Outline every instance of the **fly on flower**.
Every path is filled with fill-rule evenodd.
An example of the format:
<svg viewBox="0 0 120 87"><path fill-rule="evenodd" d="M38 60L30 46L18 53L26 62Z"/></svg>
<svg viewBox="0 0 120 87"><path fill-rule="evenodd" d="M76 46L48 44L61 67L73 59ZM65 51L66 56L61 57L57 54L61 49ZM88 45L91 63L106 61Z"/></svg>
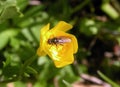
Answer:
<svg viewBox="0 0 120 87"><path fill-rule="evenodd" d="M76 53L78 49L78 45L76 37L74 35L66 33L66 31L70 30L72 27L73 26L63 21L60 21L56 26L51 29L50 28L50 24L48 24L41 29L40 32L40 46L37 51L37 54L40 56L50 55L48 56L53 60L56 67L60 68L73 63L74 62L74 58L73 54Z"/></svg>
<svg viewBox="0 0 120 87"><path fill-rule="evenodd" d="M48 39L47 43L48 41L48 44L53 45L57 45L55 46L59 45L63 45L67 43L70 43L71 41L72 40L68 37L62 36L58 36L60 37L55 37Z"/></svg>

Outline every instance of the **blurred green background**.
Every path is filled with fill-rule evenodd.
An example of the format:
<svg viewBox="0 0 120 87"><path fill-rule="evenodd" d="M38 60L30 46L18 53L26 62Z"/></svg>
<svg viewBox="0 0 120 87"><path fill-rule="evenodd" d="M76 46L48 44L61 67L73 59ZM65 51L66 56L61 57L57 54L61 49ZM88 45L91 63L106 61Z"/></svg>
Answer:
<svg viewBox="0 0 120 87"><path fill-rule="evenodd" d="M120 0L0 0L0 87L66 87L70 87L75 82L79 82L83 81L92 84L96 84L96 82L89 81L81 77L81 75L85 74L96 77L106 82L114 87L120 87L120 47ZM62 68L56 68L53 63L53 62L48 56L39 58L36 54L36 51L39 46L39 33L40 29L48 23L50 23L52 27L56 25L61 20L69 23L73 25L73 29L68 32L76 36L78 40L79 48L77 54L75 54L75 62L72 64ZM10 82L14 82L9 86ZM98 84L101 85L103 84ZM73 86L76 87L78 86Z"/></svg>

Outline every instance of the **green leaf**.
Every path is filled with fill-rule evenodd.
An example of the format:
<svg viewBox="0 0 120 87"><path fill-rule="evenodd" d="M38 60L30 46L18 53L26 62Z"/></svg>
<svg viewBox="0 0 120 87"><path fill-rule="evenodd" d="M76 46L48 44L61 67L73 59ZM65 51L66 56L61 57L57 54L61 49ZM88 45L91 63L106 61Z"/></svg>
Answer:
<svg viewBox="0 0 120 87"><path fill-rule="evenodd" d="M4 48L7 44L8 42L8 38L9 40L8 36L4 35L5 34L0 34L0 50Z"/></svg>
<svg viewBox="0 0 120 87"><path fill-rule="evenodd" d="M38 73L35 69L29 66L28 66L26 70L26 72L32 74L37 75Z"/></svg>
<svg viewBox="0 0 120 87"><path fill-rule="evenodd" d="M0 23L4 22L5 20L10 19L16 17L22 17L23 15L20 11L18 7L16 5L16 0L9 0L5 1L1 1L0 4Z"/></svg>
<svg viewBox="0 0 120 87"><path fill-rule="evenodd" d="M84 18L80 23L80 32L81 32L89 36L92 35L96 35L98 32L98 28L95 21L91 19Z"/></svg>
<svg viewBox="0 0 120 87"><path fill-rule="evenodd" d="M27 6L29 4L29 0L17 0L17 5L19 6L20 10L24 10Z"/></svg>
<svg viewBox="0 0 120 87"><path fill-rule="evenodd" d="M20 45L20 43L19 39L13 37L12 39L11 37L10 44L11 46L16 49L19 49Z"/></svg>
<svg viewBox="0 0 120 87"><path fill-rule="evenodd" d="M18 31L13 29L9 29L9 30L4 31L0 33L0 50L4 48L7 44L9 39L10 38L16 35L17 35Z"/></svg>
<svg viewBox="0 0 120 87"><path fill-rule="evenodd" d="M20 66L11 66L9 65L3 68L3 72L4 76L9 77L7 78L11 77L15 77L19 74ZM8 73L8 71L9 71L9 72Z"/></svg>
<svg viewBox="0 0 120 87"><path fill-rule="evenodd" d="M113 19L117 19L119 17L119 13L115 10L116 9L109 4L111 3L103 3L101 6L101 8L107 15ZM109 10L108 11L108 9L109 9Z"/></svg>

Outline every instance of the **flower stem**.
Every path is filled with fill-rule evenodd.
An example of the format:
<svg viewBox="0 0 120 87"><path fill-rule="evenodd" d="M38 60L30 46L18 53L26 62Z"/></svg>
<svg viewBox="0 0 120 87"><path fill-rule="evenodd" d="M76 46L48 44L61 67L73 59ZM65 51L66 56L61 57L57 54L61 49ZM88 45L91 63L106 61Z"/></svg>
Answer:
<svg viewBox="0 0 120 87"><path fill-rule="evenodd" d="M18 80L21 80L25 70L27 67L28 66L37 58L37 54L34 55L26 61L25 62L22 66L22 67L19 74Z"/></svg>
<svg viewBox="0 0 120 87"><path fill-rule="evenodd" d="M120 87L120 86L111 80L109 78L99 71L98 72L98 73L100 76L101 77L110 84L114 87Z"/></svg>

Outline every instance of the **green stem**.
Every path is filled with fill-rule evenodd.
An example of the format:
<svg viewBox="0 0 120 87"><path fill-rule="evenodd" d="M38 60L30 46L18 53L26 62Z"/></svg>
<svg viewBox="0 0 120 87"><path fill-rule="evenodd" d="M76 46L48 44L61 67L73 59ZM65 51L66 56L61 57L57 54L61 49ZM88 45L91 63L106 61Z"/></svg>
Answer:
<svg viewBox="0 0 120 87"><path fill-rule="evenodd" d="M84 0L84 2L83 2L79 5L74 8L71 13L73 14L74 13L78 11L84 7L84 6L90 2L90 0Z"/></svg>
<svg viewBox="0 0 120 87"><path fill-rule="evenodd" d="M63 82L67 87L72 87L72 85L66 81L64 79Z"/></svg>
<svg viewBox="0 0 120 87"><path fill-rule="evenodd" d="M33 33L30 27L29 26L28 30L34 40L37 45L39 45L39 42Z"/></svg>
<svg viewBox="0 0 120 87"><path fill-rule="evenodd" d="M26 61L25 62L22 67L20 71L18 79L21 80L25 70L27 67L28 66L37 58L37 54L31 57L31 58Z"/></svg>
<svg viewBox="0 0 120 87"><path fill-rule="evenodd" d="M17 77L9 80L0 81L1 84L12 82L14 82L18 80L21 80L25 70L37 57L37 54L36 54L30 58L26 61L25 62L22 67L19 74L18 79Z"/></svg>
<svg viewBox="0 0 120 87"><path fill-rule="evenodd" d="M109 83L114 87L120 87L120 86L111 80L109 78L99 71L98 72L98 73L100 76L101 77L106 81Z"/></svg>

